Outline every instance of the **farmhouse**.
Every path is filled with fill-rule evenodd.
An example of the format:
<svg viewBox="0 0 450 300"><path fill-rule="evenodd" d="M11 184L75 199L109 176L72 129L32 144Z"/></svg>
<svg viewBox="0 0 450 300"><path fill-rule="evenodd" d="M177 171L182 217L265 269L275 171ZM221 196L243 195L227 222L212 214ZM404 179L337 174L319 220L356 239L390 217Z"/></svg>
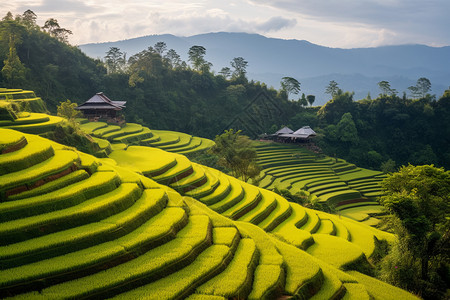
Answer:
<svg viewBox="0 0 450 300"><path fill-rule="evenodd" d="M293 131L293 130L285 126L273 134L264 136L264 138L270 139L275 141L278 142L288 143L293 142L306 142L310 140L310 138L316 136L316 134L313 129L312 130L310 126L304 126L297 130L298 131Z"/></svg>
<svg viewBox="0 0 450 300"><path fill-rule="evenodd" d="M89 119L89 121L97 121L101 119L105 120L109 123L121 123L124 121L122 116L120 113L125 107L126 101L113 101L106 96L103 92L99 92L92 97L84 103L75 108L82 111L85 118Z"/></svg>

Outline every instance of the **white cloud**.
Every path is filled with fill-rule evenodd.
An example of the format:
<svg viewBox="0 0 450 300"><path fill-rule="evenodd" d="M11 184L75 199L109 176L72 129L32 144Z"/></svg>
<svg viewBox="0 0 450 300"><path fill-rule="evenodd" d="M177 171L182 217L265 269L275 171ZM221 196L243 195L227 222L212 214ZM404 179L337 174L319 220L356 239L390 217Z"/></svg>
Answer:
<svg viewBox="0 0 450 300"><path fill-rule="evenodd" d="M303 39L326 46L337 47L361 47L408 43L423 43L431 45L450 45L450 20L446 15L450 9L450 0L319 0L231 0L227 1L211 0L170 0L166 1L144 0L134 0L130 3L122 0L49 0L33 1L33 5L29 5L30 1L22 0L10 0L1 6L4 15L9 10L16 14L21 13L27 9L32 9L38 16L38 23L42 25L50 17L56 18L62 27L72 30L74 34L69 38L73 44L118 40L153 34L161 34L168 33L176 35L188 36L207 32L230 31L258 33L273 37L292 39Z"/></svg>

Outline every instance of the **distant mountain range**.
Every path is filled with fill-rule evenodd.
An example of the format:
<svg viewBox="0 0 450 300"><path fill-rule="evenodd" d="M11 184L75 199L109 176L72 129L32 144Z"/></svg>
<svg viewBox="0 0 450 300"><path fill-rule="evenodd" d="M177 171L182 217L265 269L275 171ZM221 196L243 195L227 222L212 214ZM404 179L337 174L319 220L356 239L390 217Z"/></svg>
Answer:
<svg viewBox="0 0 450 300"><path fill-rule="evenodd" d="M166 34L162 35L154 35L113 42L97 43L80 45L79 48L89 56L95 58L103 58L110 47L117 47L126 52L128 57L149 47L161 41L167 44L168 49L175 49L182 59L187 62L189 48L194 45L200 45L206 48L206 54L205 59L213 64L213 69L217 72L226 66L230 67L230 61L236 57L242 57L248 62L247 77L256 81L260 81L279 90L281 77L288 76L296 78L301 84L301 93L316 95L316 105L323 105L330 97L324 93L326 87L331 80L335 80L344 91L355 91L355 100L365 98L369 92L375 98L380 92L377 83L383 80L389 81L392 88L396 89L401 95L410 86L415 84L418 78L425 77L432 82L432 93L439 97L450 85L450 46L442 47L432 47L421 45L406 45L348 49L332 48L316 45L304 40L288 40L269 38L256 34L219 32L183 37Z"/></svg>

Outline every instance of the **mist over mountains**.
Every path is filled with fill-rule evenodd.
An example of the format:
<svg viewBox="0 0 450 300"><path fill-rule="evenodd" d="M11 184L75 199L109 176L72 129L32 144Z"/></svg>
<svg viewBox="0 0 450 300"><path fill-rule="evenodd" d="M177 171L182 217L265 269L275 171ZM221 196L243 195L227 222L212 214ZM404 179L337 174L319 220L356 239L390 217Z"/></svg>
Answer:
<svg viewBox="0 0 450 300"><path fill-rule="evenodd" d="M264 82L269 86L279 89L281 78L285 76L295 77L301 84L301 93L317 95L315 105L323 105L330 97L324 93L326 87L331 80L335 80L344 91L355 91L354 100L365 98L369 93L375 98L380 92L377 83L383 80L389 81L392 88L396 89L400 95L410 86L415 84L418 78L425 77L431 81L432 85L431 93L439 97L450 84L450 46L442 47L432 47L421 45L386 46L373 48L360 48L348 49L332 48L316 45L304 40L288 40L269 38L256 34L219 32L203 34L186 37L180 37L168 34L162 35L154 35L113 42L82 44L78 47L90 57L103 59L110 47L118 47L129 57L161 41L167 43L167 49L175 49L182 59L187 62L189 48L194 45L200 45L206 48L206 54L205 59L213 64L212 69L218 72L224 67L230 67L230 61L236 57L242 57L248 62L247 77L251 80Z"/></svg>

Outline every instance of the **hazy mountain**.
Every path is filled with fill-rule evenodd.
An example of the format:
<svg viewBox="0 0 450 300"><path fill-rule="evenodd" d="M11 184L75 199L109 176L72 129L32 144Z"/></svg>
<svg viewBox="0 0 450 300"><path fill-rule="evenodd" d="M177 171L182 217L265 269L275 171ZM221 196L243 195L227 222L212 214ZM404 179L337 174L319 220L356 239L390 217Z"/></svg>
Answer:
<svg viewBox="0 0 450 300"><path fill-rule="evenodd" d="M194 45L203 45L206 49L206 59L213 64L213 68L216 72L226 66L230 66L230 62L233 58L241 56L248 62L248 78L265 83L279 89L281 77L288 76L293 77L301 82L301 92L316 95L316 104L324 104L328 99L328 95L324 94L325 88L330 80L335 80L343 90L355 92L355 99L365 98L370 91L372 98L380 93L377 83L382 80L390 81L391 86L400 92L407 91L407 87L415 84L418 78L423 77L430 79L432 86L432 92L439 97L450 84L450 47L432 47L421 45L406 45L369 48L342 49L325 47L313 44L303 40L288 40L269 38L255 34L221 32L204 34L187 37L179 37L171 35L154 35L120 41L80 45L80 49L90 56L96 58L103 58L110 47L117 47L126 52L128 57L151 46L160 41L166 42L168 49L173 48L186 62L188 49Z"/></svg>

